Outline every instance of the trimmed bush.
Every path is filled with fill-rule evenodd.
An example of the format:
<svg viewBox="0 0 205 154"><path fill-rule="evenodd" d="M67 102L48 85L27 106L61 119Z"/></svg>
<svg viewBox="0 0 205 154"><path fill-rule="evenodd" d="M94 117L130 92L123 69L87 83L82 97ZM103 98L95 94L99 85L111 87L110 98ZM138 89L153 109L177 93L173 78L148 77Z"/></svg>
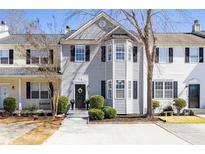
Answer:
<svg viewBox="0 0 205 154"><path fill-rule="evenodd" d="M158 109L156 108L160 107L160 102L156 100L152 100L152 106L153 110Z"/></svg>
<svg viewBox="0 0 205 154"><path fill-rule="evenodd" d="M104 119L104 112L102 110L98 109L91 109L88 111L89 117L89 119L92 120L100 120Z"/></svg>
<svg viewBox="0 0 205 154"><path fill-rule="evenodd" d="M102 110L104 113L104 118L107 119L111 119L116 118L117 112L115 109L109 106L106 106L102 108Z"/></svg>
<svg viewBox="0 0 205 154"><path fill-rule="evenodd" d="M163 109L164 113L166 111L173 111L173 110L172 106L167 106Z"/></svg>
<svg viewBox="0 0 205 154"><path fill-rule="evenodd" d="M64 96L59 96L58 101L57 115L58 114L65 114L67 112L69 100L68 101L68 97Z"/></svg>
<svg viewBox="0 0 205 154"><path fill-rule="evenodd" d="M4 110L10 114L12 115L12 113L16 110L17 102L16 104L16 99L12 97L6 97L3 102Z"/></svg>
<svg viewBox="0 0 205 154"><path fill-rule="evenodd" d="M93 109L101 109L104 105L104 97L99 95L94 95L96 96L91 96L90 99L90 108Z"/></svg>
<svg viewBox="0 0 205 154"><path fill-rule="evenodd" d="M184 107L186 107L187 104L185 100L181 98L178 98L173 101L176 103L172 104L176 107L177 111L177 115L179 115L181 111Z"/></svg>

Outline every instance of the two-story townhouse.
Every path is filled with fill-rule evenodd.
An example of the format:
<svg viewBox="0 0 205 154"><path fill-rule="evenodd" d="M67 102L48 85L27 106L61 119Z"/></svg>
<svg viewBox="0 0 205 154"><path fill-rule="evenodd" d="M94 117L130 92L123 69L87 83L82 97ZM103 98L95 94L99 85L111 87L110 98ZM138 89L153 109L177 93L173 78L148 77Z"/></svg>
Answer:
<svg viewBox="0 0 205 154"><path fill-rule="evenodd" d="M140 57L142 57L142 45L136 36L106 14L105 13L101 13L93 19L88 22L84 25L80 27L77 31L73 32L63 40L61 42L62 46L61 65L62 80L61 95L69 96L69 98L75 100L75 107L84 109L85 105L84 100L93 95L100 95L104 96L106 104L115 107L119 114L136 113L140 113L142 109L140 102L142 102L141 88L143 83L138 81L142 81L142 62Z"/></svg>
<svg viewBox="0 0 205 154"><path fill-rule="evenodd" d="M45 42L49 44L49 49L42 49L35 47L35 42L33 42L28 38L30 34L10 34L8 31L8 27L3 21L0 25L0 109L4 108L3 107L3 102L4 98L9 96L17 98L18 108L20 109L35 105L36 107L50 111L52 110L52 105L51 98L53 94L53 90L54 82L60 82L60 74L58 73L60 65L60 49L59 42L61 35L48 35L50 34L42 35L40 34L31 36L35 38L35 41L42 40L42 38L46 38L47 42Z"/></svg>

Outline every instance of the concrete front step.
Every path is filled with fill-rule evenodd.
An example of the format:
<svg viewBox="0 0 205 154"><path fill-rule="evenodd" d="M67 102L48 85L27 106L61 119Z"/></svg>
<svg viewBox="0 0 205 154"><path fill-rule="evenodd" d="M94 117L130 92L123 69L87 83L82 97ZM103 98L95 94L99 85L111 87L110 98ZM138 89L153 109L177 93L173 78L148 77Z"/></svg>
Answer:
<svg viewBox="0 0 205 154"><path fill-rule="evenodd" d="M88 118L88 111L86 110L74 109L76 110L69 110L67 116L69 118Z"/></svg>

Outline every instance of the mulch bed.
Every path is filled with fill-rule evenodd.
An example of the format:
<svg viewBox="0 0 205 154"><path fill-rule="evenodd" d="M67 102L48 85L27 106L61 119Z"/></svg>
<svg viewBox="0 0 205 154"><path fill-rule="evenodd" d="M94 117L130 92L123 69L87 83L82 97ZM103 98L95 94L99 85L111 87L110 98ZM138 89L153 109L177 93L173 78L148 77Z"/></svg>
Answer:
<svg viewBox="0 0 205 154"><path fill-rule="evenodd" d="M141 117L130 116L126 117L127 116L118 116L118 117L114 119L110 119L96 120L89 121L89 124L139 124L137 123L149 124L155 122L159 122L159 119L157 118L151 118L153 119L143 117L139 116Z"/></svg>

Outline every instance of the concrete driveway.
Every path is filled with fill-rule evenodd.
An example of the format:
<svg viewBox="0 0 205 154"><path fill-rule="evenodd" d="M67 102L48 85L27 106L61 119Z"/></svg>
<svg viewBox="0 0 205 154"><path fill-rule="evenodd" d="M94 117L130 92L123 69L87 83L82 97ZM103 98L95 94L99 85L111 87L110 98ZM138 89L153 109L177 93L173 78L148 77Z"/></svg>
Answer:
<svg viewBox="0 0 205 154"><path fill-rule="evenodd" d="M43 144L75 144L73 145L95 144L99 145L104 144L109 144L107 145L114 144L178 144L176 145L183 144L189 144L189 143L179 138L155 124L151 123L152 124L86 124L86 120L79 118L72 118L68 119L65 119L62 125L59 130Z"/></svg>
<svg viewBox="0 0 205 154"><path fill-rule="evenodd" d="M205 145L205 124L161 124L159 125L168 131L179 137L184 140L192 144L197 145Z"/></svg>
<svg viewBox="0 0 205 154"><path fill-rule="evenodd" d="M33 125L29 125L19 124L0 124L0 142L1 146L3 144L7 144L14 139L24 134L37 126Z"/></svg>

